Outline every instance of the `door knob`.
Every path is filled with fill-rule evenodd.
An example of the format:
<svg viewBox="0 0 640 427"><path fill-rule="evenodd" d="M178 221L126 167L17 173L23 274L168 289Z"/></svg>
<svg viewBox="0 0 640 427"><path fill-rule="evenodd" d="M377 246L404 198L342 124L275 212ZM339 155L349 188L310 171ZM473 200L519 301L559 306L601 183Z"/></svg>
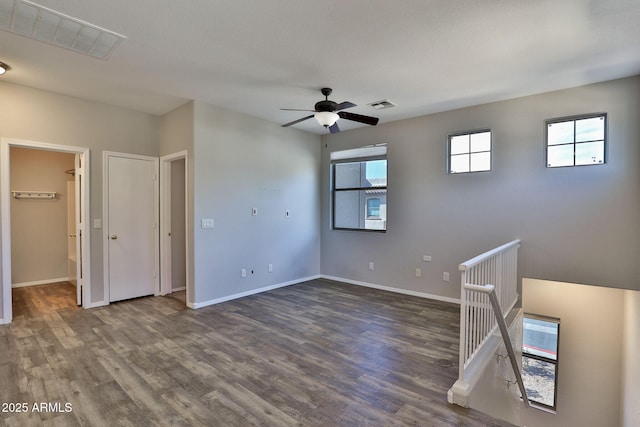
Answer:
<svg viewBox="0 0 640 427"><path fill-rule="evenodd" d="M69 234L69 237L73 237L71 238L77 237L77 234L76 233L73 233Z"/></svg>
<svg viewBox="0 0 640 427"><path fill-rule="evenodd" d="M117 235L113 234L109 237L113 240L115 240L119 237Z"/></svg>

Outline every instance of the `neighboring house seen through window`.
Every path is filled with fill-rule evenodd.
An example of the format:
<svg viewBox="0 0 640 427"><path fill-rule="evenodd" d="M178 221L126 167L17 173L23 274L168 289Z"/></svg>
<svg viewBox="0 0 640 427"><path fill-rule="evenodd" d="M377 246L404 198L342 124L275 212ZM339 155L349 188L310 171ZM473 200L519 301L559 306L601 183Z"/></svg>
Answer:
<svg viewBox="0 0 640 427"><path fill-rule="evenodd" d="M349 230L386 231L387 214L387 172L386 145L382 144L355 149L331 152L332 180L332 228Z"/></svg>

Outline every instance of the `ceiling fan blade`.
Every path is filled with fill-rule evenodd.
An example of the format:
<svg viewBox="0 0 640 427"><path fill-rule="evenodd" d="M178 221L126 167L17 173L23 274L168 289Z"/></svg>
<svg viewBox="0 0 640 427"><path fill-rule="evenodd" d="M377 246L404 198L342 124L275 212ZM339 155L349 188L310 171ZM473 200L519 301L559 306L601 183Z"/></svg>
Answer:
<svg viewBox="0 0 640 427"><path fill-rule="evenodd" d="M282 108L279 110L284 111L300 111L315 112L315 110L303 109L294 109Z"/></svg>
<svg viewBox="0 0 640 427"><path fill-rule="evenodd" d="M348 120L354 121L371 125L375 125L379 122L379 118L368 116L347 112L342 111L337 114L342 118Z"/></svg>
<svg viewBox="0 0 640 427"><path fill-rule="evenodd" d="M281 125L281 127L288 127L308 119L314 117L314 115L310 115L294 121Z"/></svg>
<svg viewBox="0 0 640 427"><path fill-rule="evenodd" d="M337 122L328 128L331 134L339 133L340 131L339 127L337 123Z"/></svg>
<svg viewBox="0 0 640 427"><path fill-rule="evenodd" d="M337 105L336 111L342 110L344 109L351 108L356 106L357 105L350 102L346 101Z"/></svg>

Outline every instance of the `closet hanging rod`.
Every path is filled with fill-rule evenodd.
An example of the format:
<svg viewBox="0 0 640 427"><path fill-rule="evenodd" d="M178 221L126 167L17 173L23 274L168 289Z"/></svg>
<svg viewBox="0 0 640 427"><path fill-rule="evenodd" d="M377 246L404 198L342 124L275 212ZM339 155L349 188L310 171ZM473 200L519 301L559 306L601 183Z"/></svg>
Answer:
<svg viewBox="0 0 640 427"><path fill-rule="evenodd" d="M48 191L12 191L12 196L16 199L55 199L57 193Z"/></svg>

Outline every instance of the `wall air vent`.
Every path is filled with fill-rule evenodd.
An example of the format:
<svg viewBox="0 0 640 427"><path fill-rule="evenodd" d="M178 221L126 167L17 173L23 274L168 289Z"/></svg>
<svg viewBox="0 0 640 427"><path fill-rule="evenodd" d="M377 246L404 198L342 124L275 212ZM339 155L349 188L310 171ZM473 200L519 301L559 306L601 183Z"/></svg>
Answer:
<svg viewBox="0 0 640 427"><path fill-rule="evenodd" d="M101 59L106 60L114 50L126 37L116 33L54 11L26 0L0 0L0 29L8 31L19 35Z"/></svg>
<svg viewBox="0 0 640 427"><path fill-rule="evenodd" d="M397 105L387 99L379 101L370 103L368 105L378 110L390 108L392 108L396 106Z"/></svg>

